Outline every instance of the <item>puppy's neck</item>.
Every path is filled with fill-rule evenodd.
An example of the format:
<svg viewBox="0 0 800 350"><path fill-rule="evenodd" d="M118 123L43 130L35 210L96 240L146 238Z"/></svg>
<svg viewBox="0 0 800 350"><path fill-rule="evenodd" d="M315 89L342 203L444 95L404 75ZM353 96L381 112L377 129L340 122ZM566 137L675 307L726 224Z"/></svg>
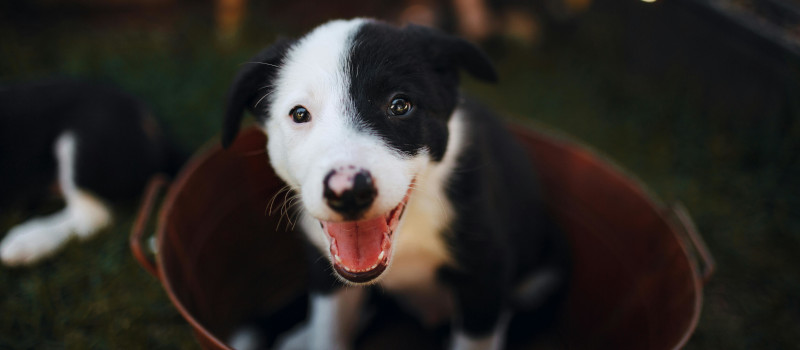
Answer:
<svg viewBox="0 0 800 350"><path fill-rule="evenodd" d="M462 110L456 109L448 124L449 136L445 155L441 162L433 162L423 171L417 175L414 192L409 202L404 219L397 233L395 253L392 265L380 283L387 289L403 290L428 288L434 285L436 271L443 265L451 265L455 263L447 243L447 230L453 218L454 212L446 192L447 187L455 169L465 142L466 122Z"/></svg>

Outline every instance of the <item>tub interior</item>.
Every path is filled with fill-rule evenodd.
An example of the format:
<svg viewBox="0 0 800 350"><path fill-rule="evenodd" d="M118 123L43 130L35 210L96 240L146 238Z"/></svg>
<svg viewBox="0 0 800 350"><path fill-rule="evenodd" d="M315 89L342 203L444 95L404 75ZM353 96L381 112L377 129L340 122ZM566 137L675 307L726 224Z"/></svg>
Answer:
<svg viewBox="0 0 800 350"><path fill-rule="evenodd" d="M522 338L508 345L510 349L562 348L577 349L611 348L618 349L670 349L683 343L695 326L700 304L700 286L693 262L687 254L676 228L639 185L590 151L571 143L524 128L514 128L515 135L522 141L538 168L549 207L568 236L572 250L574 265L570 291L559 322L546 336L528 339ZM276 206L283 201L282 184L272 172L264 149L265 138L260 131L250 128L241 133L235 144L228 151L212 145L192 160L170 188L162 213L159 234L159 255L166 287L187 317L192 318L213 337L224 342L235 327L255 315L268 315L304 295L307 278L300 235L292 230L290 218ZM376 321L359 341L359 349L442 349L444 335L421 328L412 318L390 311ZM304 312L302 307L297 307L291 319ZM270 216L270 200L277 196Z"/></svg>

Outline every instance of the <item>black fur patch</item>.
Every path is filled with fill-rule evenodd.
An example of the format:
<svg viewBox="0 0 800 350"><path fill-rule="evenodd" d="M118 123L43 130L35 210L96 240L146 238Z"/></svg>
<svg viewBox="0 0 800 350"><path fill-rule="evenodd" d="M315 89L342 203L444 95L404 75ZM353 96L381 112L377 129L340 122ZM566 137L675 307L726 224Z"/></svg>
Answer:
<svg viewBox="0 0 800 350"><path fill-rule="evenodd" d="M279 39L276 43L260 52L244 64L243 68L238 72L229 90L226 110L223 122L222 143L224 147L228 147L234 140L239 130L244 111L248 110L258 119L262 121L267 117L269 109L269 98L264 98L275 90L273 82L288 50L292 47L295 41L287 39Z"/></svg>
<svg viewBox="0 0 800 350"><path fill-rule="evenodd" d="M566 241L545 211L536 174L526 152L498 118L479 104L466 100L462 106L467 127L465 138L470 140L458 161L458 166L451 176L446 198L453 206L455 216L450 231L448 244L458 267L441 269L440 276L452 288L461 317L459 327L469 335L487 335L494 330L497 321L503 311L514 307L511 292L518 283L529 274L544 267L551 267L565 282L567 277ZM555 290L562 290L562 286L555 286Z"/></svg>
<svg viewBox="0 0 800 350"><path fill-rule="evenodd" d="M466 41L445 35L432 29L416 26L398 28L379 22L371 22L362 26L354 36L348 64L351 85L349 90L357 112L358 124L382 137L392 147L403 154L414 156L424 149L428 150L434 160L441 160L444 155L448 137L447 123L458 101L459 68L463 68L477 77L486 80L496 80L496 73L485 55ZM412 103L411 111L402 116L391 116L387 111L391 101L397 96L402 96Z"/></svg>

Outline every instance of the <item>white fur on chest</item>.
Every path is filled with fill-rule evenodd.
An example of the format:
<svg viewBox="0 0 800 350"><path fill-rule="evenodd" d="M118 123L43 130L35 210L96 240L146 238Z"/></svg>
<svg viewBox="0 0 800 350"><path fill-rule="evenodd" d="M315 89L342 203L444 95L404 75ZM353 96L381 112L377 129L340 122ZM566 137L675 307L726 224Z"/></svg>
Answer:
<svg viewBox="0 0 800 350"><path fill-rule="evenodd" d="M436 324L448 318L452 308L449 291L437 282L436 275L440 267L454 264L447 242L450 224L453 219L453 208L446 195L446 187L456 166L457 159L463 147L464 124L463 115L457 110L448 124L449 136L446 155L440 163L431 165L417 176L414 190L402 222L396 234L394 252L391 265L379 282L383 288L402 297L407 305L411 307L426 324Z"/></svg>
<svg viewBox="0 0 800 350"><path fill-rule="evenodd" d="M436 270L444 264L452 263L451 257L445 241L446 229L452 217L452 207L446 198L441 187L435 186L431 178L424 178L421 173L417 178L415 189L405 213L403 221L395 234L394 254L391 260L391 266L380 281L380 285L389 290L403 291L428 289L434 286Z"/></svg>
<svg viewBox="0 0 800 350"><path fill-rule="evenodd" d="M440 163L429 165L424 171L417 175L412 194L401 225L396 233L394 251L391 266L380 281L380 285L389 290L406 291L413 290L424 291L436 286L435 279L436 271L443 265L453 263L446 241L450 224L453 217L453 208L446 195L446 187L454 169L463 144L464 123L462 114L457 110L448 124L449 137L445 156Z"/></svg>

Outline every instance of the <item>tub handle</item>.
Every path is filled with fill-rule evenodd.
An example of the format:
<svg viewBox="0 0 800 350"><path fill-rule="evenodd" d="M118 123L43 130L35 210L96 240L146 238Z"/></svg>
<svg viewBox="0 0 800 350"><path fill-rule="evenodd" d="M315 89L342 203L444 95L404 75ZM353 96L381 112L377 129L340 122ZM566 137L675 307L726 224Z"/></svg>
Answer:
<svg viewBox="0 0 800 350"><path fill-rule="evenodd" d="M129 242L133 255L141 266L152 275L160 280L160 273L156 266L155 259L148 256L143 249L142 242L143 238L157 199L160 192L168 183L167 178L163 175L159 174L152 177L147 185L146 190L132 229Z"/></svg>
<svg viewBox="0 0 800 350"><path fill-rule="evenodd" d="M703 284L707 283L716 268L716 263L705 242L699 233L694 222L685 206L680 202L675 202L670 206L671 216L675 218L677 222L681 227L685 237L684 241L694 253L697 259L699 273L702 279Z"/></svg>

